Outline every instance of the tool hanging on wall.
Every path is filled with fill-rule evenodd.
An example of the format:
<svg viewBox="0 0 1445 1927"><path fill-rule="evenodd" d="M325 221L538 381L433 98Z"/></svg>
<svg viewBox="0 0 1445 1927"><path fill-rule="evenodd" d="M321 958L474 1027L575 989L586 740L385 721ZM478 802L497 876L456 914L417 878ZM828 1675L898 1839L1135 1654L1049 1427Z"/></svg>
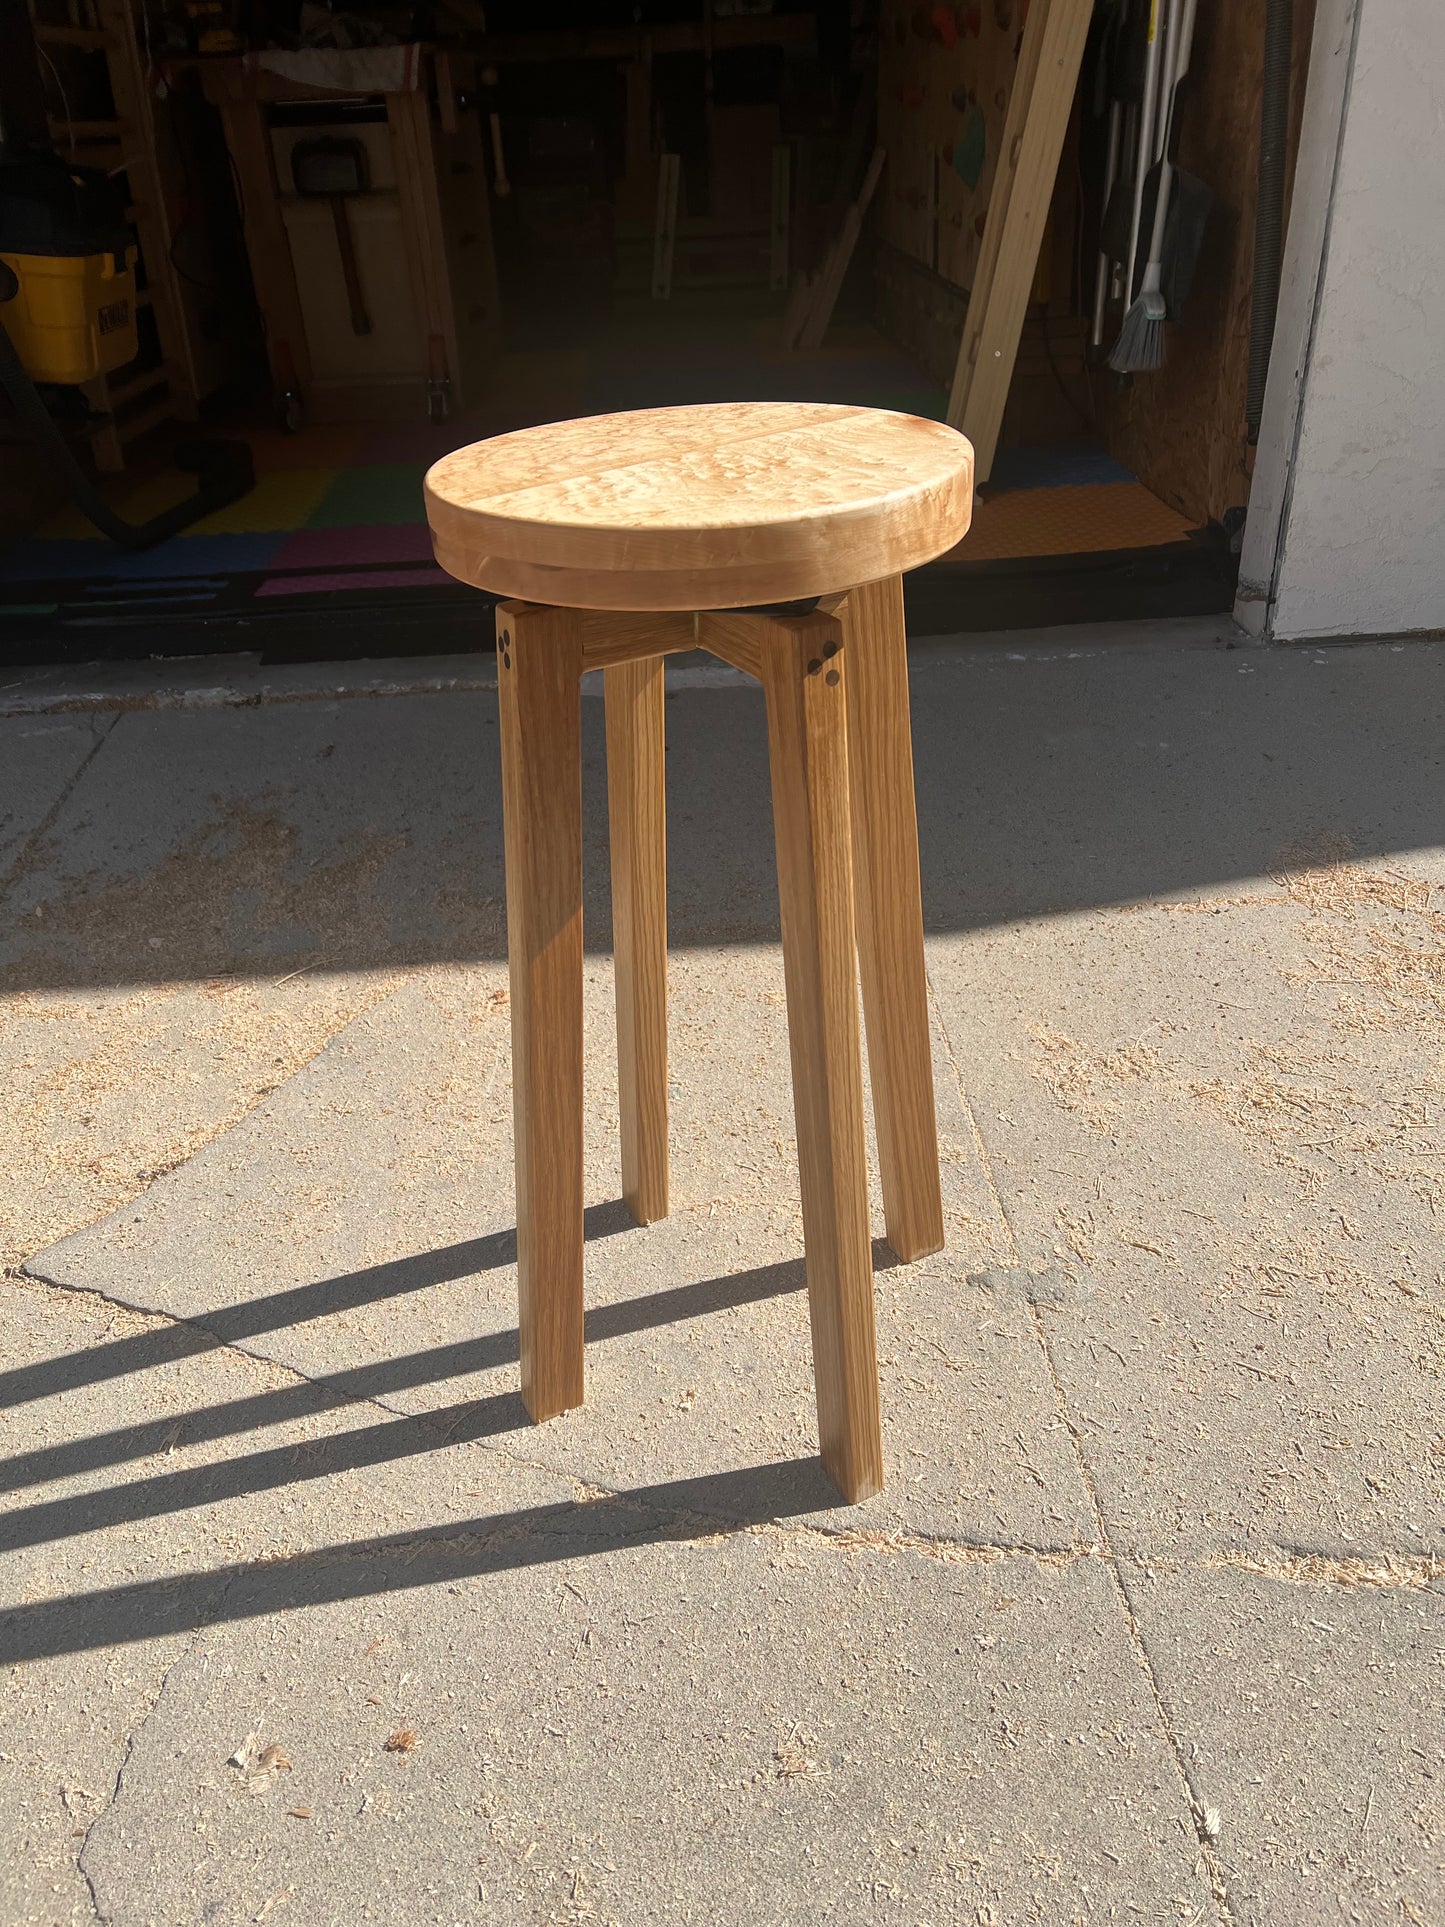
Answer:
<svg viewBox="0 0 1445 1927"><path fill-rule="evenodd" d="M360 140L325 136L295 144L291 151L292 178L297 194L305 199L324 199L329 203L354 335L363 336L372 333L372 323L366 306L347 205L348 198L364 195L370 186L366 150Z"/></svg>
<svg viewBox="0 0 1445 1927"><path fill-rule="evenodd" d="M1139 154L1149 36L1156 0L1119 0L1112 37L1106 27L1105 50L1108 56L1106 91L1120 111L1109 118L1118 124L1118 147L1103 198L1099 240L1100 254L1106 258L1104 312L1124 290L1124 266L1134 238L1134 190L1139 171ZM1103 344L1104 319L1101 313L1094 346Z"/></svg>
<svg viewBox="0 0 1445 1927"><path fill-rule="evenodd" d="M1151 0L1119 0L1119 30L1110 49L1106 25L1094 106L1095 120L1103 116L1107 99L1111 131L1116 117L1121 127L1120 152L1105 192L1090 339L1094 350L1117 335L1117 322L1111 328L1107 315L1118 301L1123 312L1139 294L1146 264L1136 245L1133 279L1124 277L1134 231L1132 214L1141 137L1142 85ZM1160 278L1168 320L1178 320L1190 291L1215 197L1205 183L1178 165L1178 117L1162 62L1149 146L1161 157L1167 147L1170 166L1170 197L1166 212ZM1139 234L1152 235L1162 163L1160 158L1145 173L1139 198ZM1188 67L1191 46L1185 44L1181 3L1180 30L1171 44ZM1168 19L1158 22L1161 48Z"/></svg>
<svg viewBox="0 0 1445 1927"><path fill-rule="evenodd" d="M1149 253L1140 289L1127 310L1108 364L1118 372L1147 372L1158 368L1164 360L1164 325L1169 310L1163 290L1166 229L1171 209L1174 170L1171 158L1178 90L1189 64L1197 0L1167 0L1170 20L1168 80L1159 102L1164 130L1163 148L1153 173L1153 207ZM1142 208L1144 182L1139 182Z"/></svg>
<svg viewBox="0 0 1445 1927"><path fill-rule="evenodd" d="M1095 118L1107 115L1106 151L1102 191L1100 246L1097 255L1090 342L1097 349L1102 343L1105 313L1113 274L1113 261L1105 242L1106 213L1118 178L1126 112L1125 85L1119 73L1127 16L1125 0L1112 8L1101 31L1093 108Z"/></svg>
<svg viewBox="0 0 1445 1927"><path fill-rule="evenodd" d="M1126 300L1133 285L1142 217L1142 204L1145 175L1154 159L1154 132L1159 90L1162 14L1161 7L1167 8L1170 0L1143 0L1145 47L1138 115L1136 159L1131 181L1130 221L1127 248L1124 255Z"/></svg>

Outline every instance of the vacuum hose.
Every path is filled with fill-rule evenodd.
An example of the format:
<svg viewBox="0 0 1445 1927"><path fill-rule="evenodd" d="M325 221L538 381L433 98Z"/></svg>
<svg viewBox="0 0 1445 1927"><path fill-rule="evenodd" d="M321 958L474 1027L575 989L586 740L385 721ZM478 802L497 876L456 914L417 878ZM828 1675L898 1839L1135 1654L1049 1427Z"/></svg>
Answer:
<svg viewBox="0 0 1445 1927"><path fill-rule="evenodd" d="M1290 91L1292 0L1267 0L1253 269L1253 283L1246 404L1247 439L1251 445L1258 441L1277 309L1284 229L1284 196Z"/></svg>
<svg viewBox="0 0 1445 1927"><path fill-rule="evenodd" d="M3 309L0 305L0 385L39 447L42 456L87 518L118 546L134 552L149 549L209 513L238 499L254 486L254 464L247 443L199 440L179 446L174 454L178 465L198 476L198 488L192 496L141 525L127 523L112 510L84 470L24 369L3 322ZM0 286L0 304L16 291ZM11 271L0 267L0 279Z"/></svg>

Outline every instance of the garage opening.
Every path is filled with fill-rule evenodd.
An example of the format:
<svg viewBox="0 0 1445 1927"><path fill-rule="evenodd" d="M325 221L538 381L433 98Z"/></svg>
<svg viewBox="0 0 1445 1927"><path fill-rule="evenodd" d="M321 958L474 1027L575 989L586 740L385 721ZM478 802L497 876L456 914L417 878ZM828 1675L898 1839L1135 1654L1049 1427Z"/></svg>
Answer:
<svg viewBox="0 0 1445 1927"><path fill-rule="evenodd" d="M136 240L137 352L127 365L44 399L120 514L141 521L195 488L175 452L200 430L248 449L255 485L153 548L126 554L48 484L18 419L7 418L0 453L6 594L0 644L12 662L259 648L273 658L403 653L485 645L475 597L443 578L432 559L418 485L428 463L462 443L565 416L715 399L826 399L953 419L963 388L996 390L973 528L958 549L910 582L914 628L938 634L1228 608L1251 469L1251 322L1258 304L1257 204L1261 138L1281 140L1284 206L1304 87L1312 0L1260 0L992 0L936 7L892 0L457 1L333 10L295 0L32 0L33 83L55 153L119 184ZM1120 370L1110 362L1151 253L1149 181L1168 158L1169 285L1162 366Z"/></svg>

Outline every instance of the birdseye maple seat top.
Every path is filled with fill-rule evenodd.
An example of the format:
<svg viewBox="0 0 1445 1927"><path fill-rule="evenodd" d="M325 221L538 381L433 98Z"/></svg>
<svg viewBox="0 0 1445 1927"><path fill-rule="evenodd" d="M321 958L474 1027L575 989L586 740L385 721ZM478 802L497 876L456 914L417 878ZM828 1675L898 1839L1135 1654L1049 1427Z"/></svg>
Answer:
<svg viewBox="0 0 1445 1927"><path fill-rule="evenodd" d="M431 467L424 481L427 513L438 563L459 580L501 595L560 606L628 611L716 609L792 601L827 594L908 571L952 548L968 530L971 510L973 459L970 443L947 425L909 415L841 404L772 402L690 405L592 417L523 429L458 449Z"/></svg>

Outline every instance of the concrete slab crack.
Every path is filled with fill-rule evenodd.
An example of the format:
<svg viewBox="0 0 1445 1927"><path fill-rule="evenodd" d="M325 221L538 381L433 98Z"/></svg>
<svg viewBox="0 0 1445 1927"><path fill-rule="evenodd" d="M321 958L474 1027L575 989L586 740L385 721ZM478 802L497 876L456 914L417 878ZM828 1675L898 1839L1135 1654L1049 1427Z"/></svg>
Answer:
<svg viewBox="0 0 1445 1927"><path fill-rule="evenodd" d="M101 1927L107 1927L113 1917L103 1909L94 1878L86 1865L86 1857L95 1828L112 1811L119 1796L138 1738L159 1707L175 1669L193 1654L205 1634L203 1625L166 1666L149 1704L131 1729L107 1799L87 1825L76 1856L77 1869L86 1884L95 1918ZM222 1587L218 1606L235 1582L234 1577Z"/></svg>
<svg viewBox="0 0 1445 1927"><path fill-rule="evenodd" d="M1050 1344L1043 1316L1032 1294L1021 1294L1053 1388L1060 1416L1067 1427L1080 1480L1086 1493L1104 1563L1113 1584L1133 1656L1144 1679L1172 1756L1198 1846L1197 1866L1202 1869L1222 1927L1235 1927L1235 1915L1228 1896L1224 1867L1213 1843L1210 1812L1194 1784L1182 1744L1165 1700L1159 1678L1125 1584L1119 1555L1113 1544L1093 1473L1084 1451L1082 1431L1073 1414ZM989 1190L1006 1234L1016 1272L1027 1276L1022 1250L1008 1207L993 1172L986 1142L969 1098L930 973L928 987L960 1103L968 1123Z"/></svg>
<svg viewBox="0 0 1445 1927"><path fill-rule="evenodd" d="M136 1188L112 1198L99 1214L88 1221L70 1224L58 1240L52 1230L46 1246L15 1263L13 1252L8 1262L0 1262L0 1278L22 1276L76 1292L89 1289L50 1277L39 1267L47 1252L129 1210L159 1182L184 1167L240 1126L282 1089L308 1069L355 1026L415 981L416 971L407 971L391 980L383 978L369 984L344 1022L294 1053L278 1081L244 1092L233 1109L213 1118L184 1140L184 1149L151 1159ZM150 1306L117 1298L111 1301L125 1309L158 1316Z"/></svg>
<svg viewBox="0 0 1445 1927"><path fill-rule="evenodd" d="M22 845L10 867L0 879L0 897L8 892L25 874L36 851L120 721L118 713L102 724L94 724L95 741L60 790L39 823Z"/></svg>

